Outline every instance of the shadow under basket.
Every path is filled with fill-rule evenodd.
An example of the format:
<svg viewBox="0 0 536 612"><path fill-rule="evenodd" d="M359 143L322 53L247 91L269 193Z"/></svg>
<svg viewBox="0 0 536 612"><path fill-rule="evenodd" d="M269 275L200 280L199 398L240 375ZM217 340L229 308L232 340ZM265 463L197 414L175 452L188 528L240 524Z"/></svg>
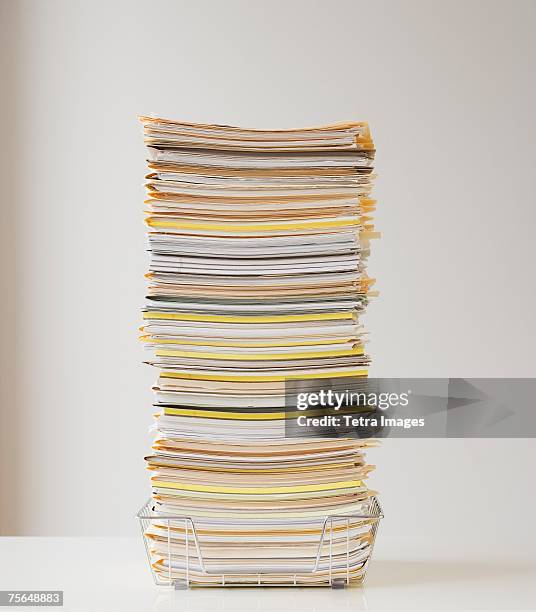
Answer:
<svg viewBox="0 0 536 612"><path fill-rule="evenodd" d="M148 500L138 513L138 517L150 567L156 584L181 589L196 587L315 586L342 588L363 583L371 557L379 523L383 515L378 499L373 497L362 503L358 514L332 515L318 518L314 521L317 527L311 530L310 525L300 531L299 525L280 519L269 519L269 533L266 533L266 522L262 523L265 534L259 529L260 521L249 520L253 535L248 536L242 524L239 533L223 521L218 524L219 537L209 536L203 519L157 511L154 500ZM284 543L277 542L278 534L283 534Z"/></svg>

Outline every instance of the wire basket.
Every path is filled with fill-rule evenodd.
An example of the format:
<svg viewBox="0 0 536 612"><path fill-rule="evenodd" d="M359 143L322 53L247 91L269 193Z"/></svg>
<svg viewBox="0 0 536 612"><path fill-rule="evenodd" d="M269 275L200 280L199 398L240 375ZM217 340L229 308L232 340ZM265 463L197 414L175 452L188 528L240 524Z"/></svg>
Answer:
<svg viewBox="0 0 536 612"><path fill-rule="evenodd" d="M236 557L236 563L228 566L223 570L207 554L203 533L199 520L189 516L168 514L156 510L154 500L148 500L138 513L138 517L150 567L156 584L181 589L194 587L299 586L326 586L337 588L362 584L371 558L379 522L384 517L377 497L372 497L362 504L362 511L358 514L332 515L319 519L319 537L308 544L309 555L314 561L298 570L289 571L281 561L271 562L267 559L259 558L257 566L245 568L240 565L240 557ZM283 518L271 523L272 530L284 530L288 525ZM155 550L155 536L153 529L158 529L158 546ZM177 546L177 537L181 541Z"/></svg>

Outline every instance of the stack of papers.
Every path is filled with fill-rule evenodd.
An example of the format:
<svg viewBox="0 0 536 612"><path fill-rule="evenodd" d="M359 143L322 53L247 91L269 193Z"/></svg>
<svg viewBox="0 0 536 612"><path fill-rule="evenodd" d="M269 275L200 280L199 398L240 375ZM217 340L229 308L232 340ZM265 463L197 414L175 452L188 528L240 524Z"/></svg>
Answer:
<svg viewBox="0 0 536 612"><path fill-rule="evenodd" d="M233 573L262 572L276 581L282 573L303 573L303 581L315 583L338 571L358 580L370 551L371 521L351 519L351 525L330 542L330 554L320 540L327 516L364 514L372 494L364 483L372 467L366 464L363 452L370 442L346 439L285 439L285 380L341 380L367 376L366 334L359 320L373 292L365 269L370 239L376 237L371 217L375 204L371 197L374 146L366 123L350 123L296 130L250 130L225 126L192 124L142 116L148 160L146 212L151 256L142 337L148 352L147 362L160 370L155 389L157 439L148 460L156 512L192 517L202 544L202 560L186 542L184 529L177 525L169 539L167 524L155 522L148 531L155 571L204 583L215 582L210 572Z"/></svg>

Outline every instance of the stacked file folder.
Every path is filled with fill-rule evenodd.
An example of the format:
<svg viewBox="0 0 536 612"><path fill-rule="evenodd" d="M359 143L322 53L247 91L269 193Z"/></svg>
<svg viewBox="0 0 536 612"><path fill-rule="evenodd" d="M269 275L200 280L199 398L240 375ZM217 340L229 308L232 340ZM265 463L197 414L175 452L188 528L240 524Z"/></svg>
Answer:
<svg viewBox="0 0 536 612"><path fill-rule="evenodd" d="M147 532L155 573L204 585L217 583L216 574L262 573L267 584L290 572L300 576L300 584L318 584L342 572L351 581L361 577L370 552L373 522L363 517L373 495L364 483L372 467L366 464L364 450L370 442L350 439L302 439L285 437L285 382L291 380L338 380L367 376L366 335L358 318L368 304L372 283L365 271L370 239L376 237L371 218L375 203L370 197L374 148L366 123L352 123L297 130L252 130L141 117L148 151L147 201L150 265L142 337L149 353L148 362L160 370L156 386L156 438L152 454L147 459L153 490L153 510L163 516L189 516L195 526L196 540L191 540L180 522L170 530L166 521L153 521ZM334 525L328 541L322 538L330 516L348 516L346 527Z"/></svg>

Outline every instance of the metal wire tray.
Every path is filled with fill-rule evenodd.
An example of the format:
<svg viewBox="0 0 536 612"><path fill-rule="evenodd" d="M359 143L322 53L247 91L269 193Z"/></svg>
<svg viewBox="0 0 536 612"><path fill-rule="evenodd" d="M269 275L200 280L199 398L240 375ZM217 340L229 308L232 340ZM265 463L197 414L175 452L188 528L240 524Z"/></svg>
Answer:
<svg viewBox="0 0 536 612"><path fill-rule="evenodd" d="M136 515L139 520L148 560L155 583L162 586L171 586L177 589L187 589L193 587L203 587L300 586L328 586L332 588L342 588L363 583L372 554L379 522L384 516L377 497L371 497L366 503L363 514L333 515L324 517L316 552L316 559L309 570L298 572L276 571L259 568L247 573L229 570L224 573L210 569L203 556L202 547L195 520L190 516L166 514L156 511L154 501L149 499ZM368 537L369 543L365 558L361 559L358 571L351 570L350 553L351 529L357 522L369 526ZM159 555L161 564L167 562L168 572L155 570L155 556L151 550L151 543L147 535L148 528L155 522L167 526L167 556ZM184 534L184 554L181 558L184 567L180 579L172 575L172 553L171 542L172 530L181 530ZM337 531L338 539L346 542L345 551L345 565L335 568L333 548L334 535ZM321 572L319 568L322 554L326 550L328 567ZM279 526L285 527L285 520L278 521ZM199 580L200 576L209 580L205 582Z"/></svg>

